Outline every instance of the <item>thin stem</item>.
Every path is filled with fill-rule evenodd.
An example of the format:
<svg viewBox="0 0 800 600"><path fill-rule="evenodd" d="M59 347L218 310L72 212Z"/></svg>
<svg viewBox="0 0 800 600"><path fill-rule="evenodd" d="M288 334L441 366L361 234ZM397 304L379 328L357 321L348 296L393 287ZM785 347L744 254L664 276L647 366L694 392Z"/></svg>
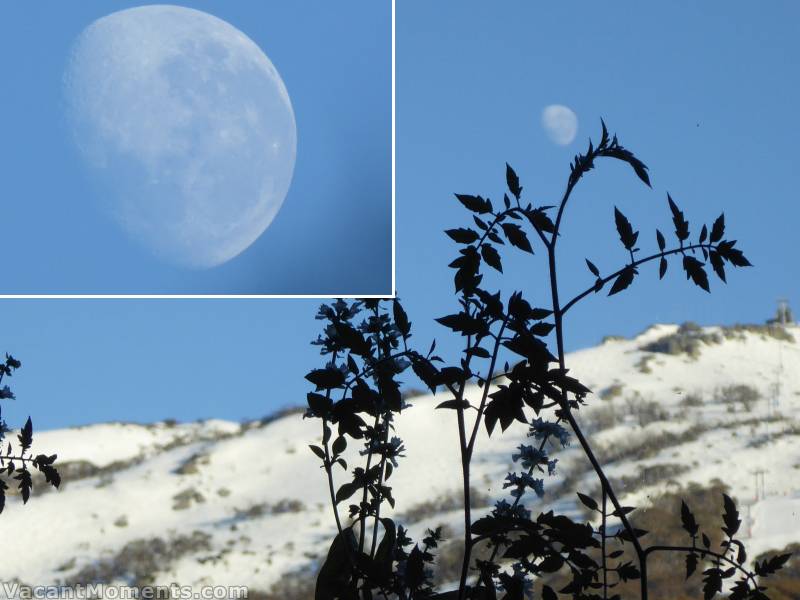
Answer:
<svg viewBox="0 0 800 600"><path fill-rule="evenodd" d="M330 455L328 442L327 441L323 443L325 455L325 460L324 467L326 471L330 496L338 532L340 535L342 532L342 527L335 497L334 484L332 470L332 465L330 459ZM326 438L325 434L327 426L327 420L323 418L322 420L323 426L323 440Z"/></svg>
<svg viewBox="0 0 800 600"><path fill-rule="evenodd" d="M463 406L459 405L457 409L457 417L462 468L462 475L464 506L464 553L460 577L459 590L459 600L465 600L466 584L471 551L471 510L469 460L466 437L466 430ZM462 400L466 384L466 379L461 383L456 400ZM471 347L472 336L467 337L467 347ZM467 359L464 371L469 364L470 355Z"/></svg>
<svg viewBox="0 0 800 600"><path fill-rule="evenodd" d="M606 277L600 279L603 285L616 278L626 269L631 267L635 267L653 260L679 253L683 253L689 250L705 248L710 249L712 244L696 244L657 253L641 259L632 262ZM562 307L560 311L561 315L565 314L572 306L593 292L597 289L595 284L574 297Z"/></svg>
<svg viewBox="0 0 800 600"><path fill-rule="evenodd" d="M550 243L548 246L548 250L554 249L560 229L561 222L566 205L571 195L572 190L577 182L570 179L568 182L565 192L559 205L558 211Z"/></svg>
<svg viewBox="0 0 800 600"><path fill-rule="evenodd" d="M680 552L691 552L699 554L703 557L707 555L714 557L717 562L725 562L734 567L755 584L757 583L752 572L748 571L738 563L725 555L706 549L701 549L688 546L654 545L646 548L644 552L645 556L653 552L661 551Z"/></svg>
<svg viewBox="0 0 800 600"><path fill-rule="evenodd" d="M506 316L503 321L501 327L497 336L488 371L488 375L487 379L484 383L484 388L482 398L478 410L478 415L474 424L468 445L468 454L471 459L476 440L477 434L486 404L490 387L489 383L489 379L494 371L499 353L502 337L510 317Z"/></svg>
<svg viewBox="0 0 800 600"><path fill-rule="evenodd" d="M631 524L624 513L609 481L571 411L567 397L567 393L564 389L561 400L561 411L569 423L574 433L592 466L615 509L634 546L640 565L644 562L644 552ZM555 245L558 228L557 226L552 243L548 251L552 303L554 315L559 365L561 369L565 369L565 355L563 333L563 313L560 309L555 254ZM643 586L643 595L642 600L647 600L645 583ZM566 203L570 189L569 185L562 206Z"/></svg>
<svg viewBox="0 0 800 600"><path fill-rule="evenodd" d="M377 533L380 516L381 503L378 503L374 520L370 553L373 558L377 541ZM386 460L385 451L381 458L378 484L378 488L380 491L380 486L383 485ZM383 442L385 446L388 441L389 424L388 419L385 415L383 425Z"/></svg>

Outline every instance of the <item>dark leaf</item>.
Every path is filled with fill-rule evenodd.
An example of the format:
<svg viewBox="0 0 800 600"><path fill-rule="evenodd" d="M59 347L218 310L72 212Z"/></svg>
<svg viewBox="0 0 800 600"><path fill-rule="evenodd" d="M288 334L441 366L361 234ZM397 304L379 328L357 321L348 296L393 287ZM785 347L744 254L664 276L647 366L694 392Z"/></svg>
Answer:
<svg viewBox="0 0 800 600"><path fill-rule="evenodd" d="M600 277L600 273L598 269L589 259L585 259L588 268L592 274L596 277Z"/></svg>
<svg viewBox="0 0 800 600"><path fill-rule="evenodd" d="M323 395L311 392L307 394L307 398L308 406L316 416L321 417L327 415L331 408L333 403L331 399Z"/></svg>
<svg viewBox="0 0 800 600"><path fill-rule="evenodd" d="M707 292L710 292L708 278L701 262L689 255L685 255L683 259L683 266L687 274L687 278L691 278L692 281Z"/></svg>
<svg viewBox="0 0 800 600"><path fill-rule="evenodd" d="M707 238L708 232L706 225L703 225L699 238L698 242L699 244L703 244Z"/></svg>
<svg viewBox="0 0 800 600"><path fill-rule="evenodd" d="M511 223L502 223L501 226L509 242L514 246L526 252L533 253L531 245L525 233L518 225Z"/></svg>
<svg viewBox="0 0 800 600"><path fill-rule="evenodd" d="M492 211L491 203L486 199L484 199L480 196L465 195L461 194L456 194L457 199L468 209L479 214L491 213Z"/></svg>
<svg viewBox="0 0 800 600"><path fill-rule="evenodd" d="M324 450L320 447L316 445L309 445L309 448L320 458L324 460L325 458L325 454Z"/></svg>
<svg viewBox="0 0 800 600"><path fill-rule="evenodd" d="M760 563L756 560L755 569L756 574L760 576L766 576L774 573L781 569L791 556L791 552L786 554L776 555Z"/></svg>
<svg viewBox="0 0 800 600"><path fill-rule="evenodd" d="M329 389L341 387L344 383L345 379L345 375L338 369L330 367L323 369L316 369L307 374L305 378L317 387L317 389Z"/></svg>
<svg viewBox="0 0 800 600"><path fill-rule="evenodd" d="M542 571L546 573L550 573L558 571L564 564L564 560L562 556L558 554L549 554L544 558L538 566Z"/></svg>
<svg viewBox="0 0 800 600"><path fill-rule="evenodd" d="M593 511L598 510L598 505L596 501L592 498L584 494L577 492L577 494L582 503L588 508Z"/></svg>
<svg viewBox="0 0 800 600"><path fill-rule="evenodd" d="M520 186L518 177L512 168L507 162L506 167L506 174L507 184L510 192L514 195L517 200L519 200L521 193L522 189Z"/></svg>
<svg viewBox="0 0 800 600"><path fill-rule="evenodd" d="M394 298L393 305L393 316L397 327L403 337L406 338L409 336L411 323L409 322L407 314L398 300Z"/></svg>
<svg viewBox="0 0 800 600"><path fill-rule="evenodd" d="M346 449L347 445L347 439L343 436L338 436L334 441L332 445L332 450L335 455L339 455Z"/></svg>
<svg viewBox="0 0 800 600"><path fill-rule="evenodd" d="M476 232L469 228L457 228L444 231L449 237L458 243L465 244L470 244L478 240L481 236Z"/></svg>
<svg viewBox="0 0 800 600"><path fill-rule="evenodd" d="M452 400L445 401L441 403L434 408L439 409L456 409L460 408L465 409L470 407L469 402L465 400L461 400L451 399Z"/></svg>
<svg viewBox="0 0 800 600"><path fill-rule="evenodd" d="M542 232L551 233L555 232L555 225L548 215L544 212L544 208L525 210L525 215L534 227Z"/></svg>
<svg viewBox="0 0 800 600"><path fill-rule="evenodd" d="M681 515L682 525L689 535L693 537L697 534L699 527L693 514L686 503L682 500L681 509Z"/></svg>
<svg viewBox="0 0 800 600"><path fill-rule="evenodd" d="M721 571L716 568L705 570L704 575L704 584L703 588L704 596L704 600L711 600L717 593L722 591L722 582Z"/></svg>
<svg viewBox="0 0 800 600"><path fill-rule="evenodd" d="M681 212L668 193L668 201L673 217L673 222L675 226L675 233L677 238L681 241L686 240L689 236L689 225Z"/></svg>
<svg viewBox="0 0 800 600"><path fill-rule="evenodd" d="M29 449L32 444L32 437L33 433L32 428L32 422L29 416L18 437L20 444L21 444L23 453Z"/></svg>
<svg viewBox="0 0 800 600"><path fill-rule="evenodd" d="M352 529L348 527L336 535L331 545L326 559L321 568L317 577L315 596L315 600L336 600L342 597L341 593L350 581L351 577L350 559L348 554L355 554L358 546Z"/></svg>
<svg viewBox="0 0 800 600"><path fill-rule="evenodd" d="M739 529L741 522L738 511L732 499L728 495L723 493L724 507L723 521L725 525L722 529L729 537L733 537Z"/></svg>
<svg viewBox="0 0 800 600"><path fill-rule="evenodd" d="M610 296L619 293L628 287L633 281L635 274L635 269L628 265L620 274L616 279L608 295Z"/></svg>
<svg viewBox="0 0 800 600"><path fill-rule="evenodd" d="M667 271L668 265L667 259L663 257L660 259L659 270L659 279L663 279Z"/></svg>
<svg viewBox="0 0 800 600"><path fill-rule="evenodd" d="M726 277L724 267L724 262L718 253L713 250L709 253L709 258L713 269L719 278L724 282L726 282Z"/></svg>
<svg viewBox="0 0 800 600"><path fill-rule="evenodd" d="M406 564L405 573L406 583L413 591L424 583L424 565L423 554L417 545L415 545L408 558Z"/></svg>
<svg viewBox="0 0 800 600"><path fill-rule="evenodd" d="M659 249L663 252L665 249L665 239L663 235L660 231L661 230L656 229L656 233L657 241Z"/></svg>
<svg viewBox="0 0 800 600"><path fill-rule="evenodd" d="M722 239L725 229L724 212L713 222L712 228L709 239L709 243L715 243Z"/></svg>
<svg viewBox="0 0 800 600"><path fill-rule="evenodd" d="M486 243L482 245L481 251L481 255L484 261L488 265L502 273L502 265L499 253L497 251L491 244Z"/></svg>
<svg viewBox="0 0 800 600"><path fill-rule="evenodd" d="M29 499L32 486L32 478L31 474L24 466L20 471L19 469L14 479L20 482L18 486L23 500L24 505Z"/></svg>
<svg viewBox="0 0 800 600"><path fill-rule="evenodd" d="M638 232L634 232L630 223L621 211L616 206L614 210L616 227L621 241L626 249L632 250L636 243L638 236Z"/></svg>
<svg viewBox="0 0 800 600"><path fill-rule="evenodd" d="M336 505L349 498L358 490L360 486L353 482L349 482L342 485L337 492L335 496Z"/></svg>
<svg viewBox="0 0 800 600"><path fill-rule="evenodd" d="M686 580L695 572L698 564L698 557L695 553L690 553L685 556L686 570Z"/></svg>

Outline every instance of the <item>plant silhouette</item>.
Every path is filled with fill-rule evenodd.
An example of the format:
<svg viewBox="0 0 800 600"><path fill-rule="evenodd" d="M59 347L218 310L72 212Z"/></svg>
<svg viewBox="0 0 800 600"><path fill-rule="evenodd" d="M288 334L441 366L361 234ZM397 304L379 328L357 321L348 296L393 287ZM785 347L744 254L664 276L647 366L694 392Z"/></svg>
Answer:
<svg viewBox="0 0 800 600"><path fill-rule="evenodd" d="M522 187L515 171L506 164L507 192L500 210L482 196L459 194L455 197L471 214L471 225L445 231L459 245L458 256L451 263L459 311L436 320L464 340L463 359L449 366L435 353L435 341L425 355L410 346L411 324L399 300L338 301L321 307L317 317L325 322L324 333L316 340L327 363L306 376L317 389L309 394L305 417L321 419L321 442L310 447L323 464L338 532L317 577L316 599L433 598L452 600L520 600L535 593L544 600L556 600L560 595L583 600L620 600L619 585L638 579L641 600L648 600L648 559L656 553L673 552L685 555L685 577L702 576L704 600L721 593L725 585L732 600L768 599L763 581L789 559L788 553L767 558L748 568L745 546L736 536L742 521L731 497L721 494L721 537L704 533L687 503L680 505L680 522L686 534L686 545L645 545L642 540L647 532L634 526L634 508L622 505L575 417L591 391L568 373L564 348L564 317L576 303L607 288L609 297L630 287L644 264L658 262L659 277L664 278L671 260L678 259L688 280L709 292L708 266L725 283L727 266L751 266L734 240L727 240L724 213L690 241L690 224L671 196L667 196L677 243L669 248L664 233L655 230L656 252L640 258L639 233L617 207L613 215L626 260L618 270L605 274L586 258L593 283L565 302L560 295L556 251L566 207L574 188L600 157L626 161L643 183L650 186L648 167L610 135L602 120L601 141L573 159L564 195L557 206L536 206L522 201ZM437 529L415 543L403 527L380 513L383 503L395 504L388 481L405 447L393 429L393 417L405 407L397 378L410 368L431 391L446 390L448 397L436 409L453 411L458 431L463 483L464 552L458 588L438 593L432 586L435 551L442 537ZM566 445L575 438L600 483L599 499L580 492L577 499L597 517L598 525L578 522L549 510L534 517L521 501L527 495L544 496L543 473L555 474L558 462L548 455L548 444ZM508 500L500 500L490 513L473 520L470 498L470 466L480 426L490 435L507 429L515 420L528 425L533 444L520 446L512 458L520 470L507 476L502 487L510 488ZM519 291L504 298L481 287L485 267L503 272L501 251L510 246L532 255L538 245L548 258L549 308L539 308ZM364 461L337 487L335 473L347 474L348 466L342 455L349 443L359 443ZM565 573L568 583L557 590L547 584L534 588L533 581ZM472 559L474 549L484 543L490 551L488 560ZM479 402L466 398L467 385L478 384ZM552 354L544 339L554 332L556 353ZM351 525L343 523L342 506L347 505Z"/></svg>
<svg viewBox="0 0 800 600"><path fill-rule="evenodd" d="M29 417L17 436L18 446L16 453L9 440L3 453L2 448L7 434L11 431L4 420L0 417L0 512L4 511L6 500L6 492L9 488L9 481L14 480L24 503L28 502L33 486L33 481L30 466L41 472L47 483L58 488L61 482L61 478L55 465L57 454L48 456L43 454L33 456L31 449L33 441L33 428L31 418ZM21 362L10 355L6 354L5 362L0 362L0 383L7 377L11 377L14 372L21 367ZM0 388L0 400L15 399L15 395L7 384Z"/></svg>

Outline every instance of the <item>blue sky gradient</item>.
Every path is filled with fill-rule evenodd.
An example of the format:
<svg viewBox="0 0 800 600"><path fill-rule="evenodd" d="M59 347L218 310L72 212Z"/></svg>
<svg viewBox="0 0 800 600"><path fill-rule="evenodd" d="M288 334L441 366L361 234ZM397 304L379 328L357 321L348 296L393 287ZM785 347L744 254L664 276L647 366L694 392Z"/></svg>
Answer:
<svg viewBox="0 0 800 600"><path fill-rule="evenodd" d="M388 3L359 0L338 5L320 0L304 2L226 2L215 0L171 3L212 13L242 31L261 47L281 74L292 100L298 132L298 151L292 187L275 221L252 246L228 263L209 270L191 270L167 265L129 241L94 205L91 198L98 192L73 144L64 115L62 80L69 50L79 33L96 19L116 11L148 3L137 1L88 0L68 3L45 0L34 3L4 3L0 9L0 68L3 74L3 92L0 96L0 163L3 175L0 184L4 208L0 231L7 248L14 248L15 259L6 263L1 293L224 294L391 294L391 12Z"/></svg>
<svg viewBox="0 0 800 600"><path fill-rule="evenodd" d="M616 297L592 296L569 312L565 339L569 350L596 344L605 334L633 335L655 322L697 321L702 324L759 323L773 315L779 296L798 303L800 282L794 241L800 218L794 172L800 98L796 69L800 46L796 31L800 10L794 2L774 2L767 8L744 2L710 3L676 2L665 5L573 3L546 6L542 3L402 0L397 9L397 287L413 323L414 341L425 350L434 336L443 355L457 358L460 341L431 319L455 311L450 263L457 249L441 230L470 224L469 216L453 197L453 192L481 194L499 202L505 187L505 161L516 167L527 197L537 204L553 204L561 196L573 154L584 151L588 137L598 138L600 116L650 168L653 190L641 184L626 164L605 160L583 179L567 211L559 255L563 295L570 296L593 282L583 260L587 256L605 272L621 267L626 258L614 227L613 208L617 204L641 232L642 251L655 249L654 228L673 231L665 196L668 189L692 223L693 236L724 209L729 233L737 239L755 268L730 271L728 286L713 278L710 296L687 281L676 260L659 283L656 264L642 270L633 287ZM186 420L202 417L253 418L285 406L302 404L309 387L302 376L320 360L309 341L317 335L316 300L146 301L2 301L2 348L20 356L24 367L13 379L20 400L8 405L19 422L31 413L35 424L50 427L112 419L144 421L171 417ZM507 293L522 288L535 301L547 305L541 250L533 258L510 250L504 256L505 278L489 280ZM580 119L577 140L564 148L551 143L540 127L540 110L553 102L570 106Z"/></svg>

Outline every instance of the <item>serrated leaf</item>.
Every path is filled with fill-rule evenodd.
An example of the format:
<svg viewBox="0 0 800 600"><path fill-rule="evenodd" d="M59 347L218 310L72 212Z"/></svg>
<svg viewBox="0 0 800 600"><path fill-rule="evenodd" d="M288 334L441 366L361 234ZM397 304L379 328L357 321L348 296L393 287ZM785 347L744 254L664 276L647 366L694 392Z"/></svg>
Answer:
<svg viewBox="0 0 800 600"><path fill-rule="evenodd" d="M725 227L724 212L713 222L712 228L709 239L709 243L715 243L722 239L724 233Z"/></svg>
<svg viewBox="0 0 800 600"><path fill-rule="evenodd" d="M445 232L451 239L458 243L465 244L470 244L480 239L480 234L469 228L456 228L447 230Z"/></svg>
<svg viewBox="0 0 800 600"><path fill-rule="evenodd" d="M400 303L399 300L395 298L393 302L393 315L395 323L402 336L406 339L410 334L410 329L411 325L406 312Z"/></svg>
<svg viewBox="0 0 800 600"><path fill-rule="evenodd" d="M675 232L676 236L681 242L685 240L689 237L689 226L682 213L674 202L668 193L668 201L673 217L673 221L675 228Z"/></svg>
<svg viewBox="0 0 800 600"><path fill-rule="evenodd" d="M615 295L630 286L634 279L635 273L634 268L629 266L625 268L615 280L610 291L609 290L608 296Z"/></svg>
<svg viewBox="0 0 800 600"><path fill-rule="evenodd" d="M726 276L724 268L724 262L718 253L713 250L709 253L709 259L711 264L714 271L721 280L726 284Z"/></svg>
<svg viewBox="0 0 800 600"><path fill-rule="evenodd" d="M686 555L685 559L686 561L686 579L688 579L696 570L698 563L698 559L697 554L691 553Z"/></svg>
<svg viewBox="0 0 800 600"><path fill-rule="evenodd" d="M510 192L514 195L517 200L519 200L521 193L522 189L520 186L518 177L512 167L506 163L506 174L507 184Z"/></svg>
<svg viewBox="0 0 800 600"><path fill-rule="evenodd" d="M703 267L702 263L693 257L686 254L683 259L683 266L687 274L687 278L691 278L692 281L707 292L710 292L709 284L707 275Z"/></svg>
<svg viewBox="0 0 800 600"><path fill-rule="evenodd" d="M614 209L616 227L621 241L626 249L632 250L636 243L638 236L638 232L634 232L630 223L623 213L616 207Z"/></svg>
<svg viewBox="0 0 800 600"><path fill-rule="evenodd" d="M32 428L32 422L29 416L18 437L22 448L23 453L31 447L32 443L32 437L33 433Z"/></svg>
<svg viewBox="0 0 800 600"><path fill-rule="evenodd" d="M697 534L699 527L693 514L686 503L682 500L681 509L681 515L682 525L689 535L693 537Z"/></svg>
<svg viewBox="0 0 800 600"><path fill-rule="evenodd" d="M724 507L723 521L725 525L722 529L729 537L733 537L739 529L741 522L738 511L732 499L728 495L723 493Z"/></svg>
<svg viewBox="0 0 800 600"><path fill-rule="evenodd" d="M492 209L490 201L479 196L460 194L456 194L457 199L468 209L478 214L492 213Z"/></svg>
<svg viewBox="0 0 800 600"><path fill-rule="evenodd" d="M525 233L518 225L511 223L502 223L501 226L509 242L514 246L528 253L533 253L531 245Z"/></svg>
<svg viewBox="0 0 800 600"><path fill-rule="evenodd" d="M496 249L490 244L486 243L481 246L481 255L485 263L491 267L502 273L502 264L500 256Z"/></svg>

